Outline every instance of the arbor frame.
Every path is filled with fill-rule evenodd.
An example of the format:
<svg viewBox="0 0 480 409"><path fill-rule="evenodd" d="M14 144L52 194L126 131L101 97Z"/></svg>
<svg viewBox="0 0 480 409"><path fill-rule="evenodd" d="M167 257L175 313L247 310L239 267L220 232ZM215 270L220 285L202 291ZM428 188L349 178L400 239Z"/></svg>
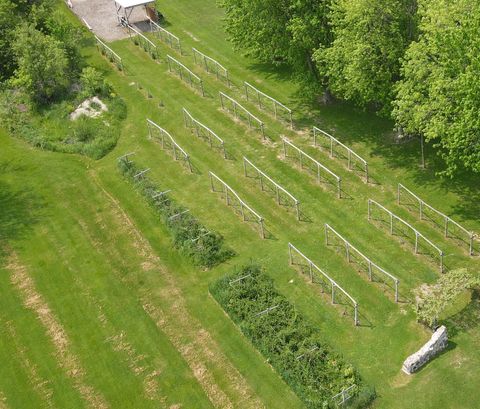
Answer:
<svg viewBox="0 0 480 409"><path fill-rule="evenodd" d="M165 43L173 49L178 51L182 56L182 49L180 39L169 31L165 29L148 17L149 22L150 26L150 30L154 35L158 39Z"/></svg>
<svg viewBox="0 0 480 409"><path fill-rule="evenodd" d="M106 56L119 70L124 71L124 66L122 60L122 58L107 45L101 40L96 36L94 36L96 41L97 49L99 50L101 54Z"/></svg>
<svg viewBox="0 0 480 409"><path fill-rule="evenodd" d="M203 65L207 73L214 72L218 80L224 78L226 82L229 89L231 85L229 75L229 71L222 65L217 61L201 52L192 46L193 56L195 64L199 64L197 57L198 55L200 60L203 60ZM214 66L214 70L210 72L209 66L209 62Z"/></svg>
<svg viewBox="0 0 480 409"><path fill-rule="evenodd" d="M125 27L126 27L128 31L129 37L135 43L135 38L139 38L139 45L154 59L158 59L159 55L157 47L154 43L138 30L128 23Z"/></svg>
<svg viewBox="0 0 480 409"><path fill-rule="evenodd" d="M289 198L293 203L292 207L295 209L297 220L300 220L300 201L298 200L284 188L257 167L249 160L244 156L243 158L244 172L244 176L248 178L248 173L247 171L248 165L255 170L257 174L260 181L261 189L264 192L264 179L272 184L274 187L277 204L281 206L281 192Z"/></svg>
<svg viewBox="0 0 480 409"><path fill-rule="evenodd" d="M179 158L178 152L180 153L180 157L187 166L190 172L193 173L193 169L191 163L189 155L187 154L167 131L151 120L147 118L147 125L149 132L149 139L160 139L162 147L165 151L166 145L170 144L172 149L173 157L176 162ZM156 137L152 130L156 131L160 134L160 138Z"/></svg>
<svg viewBox="0 0 480 409"><path fill-rule="evenodd" d="M401 193L406 192L410 196L418 203L419 209L419 216L420 220L425 220L424 216L425 214L425 209L430 210L442 219L444 223L444 227L443 229L445 238L452 238L449 234L449 227L452 225L456 227L463 233L467 236L468 240L467 243L470 257L474 255L474 241L477 236L474 232L468 230L455 221L445 214L434 208L428 204L410 190L400 183L398 183L397 192L397 203L401 206ZM435 225L437 223L432 223Z"/></svg>
<svg viewBox="0 0 480 409"><path fill-rule="evenodd" d="M267 106L262 104L262 97L268 100L272 103L273 110L275 119L278 119L278 110L282 110L287 113L288 119L289 124L290 122L290 128L293 129L294 127L293 123L292 110L274 98L270 96L259 90L248 82L244 81L244 87L246 99L249 100L249 90L253 91L256 96L256 100L260 108L262 109Z"/></svg>
<svg viewBox="0 0 480 409"><path fill-rule="evenodd" d="M213 148L213 140L217 141L220 145L220 148L223 153L224 159L228 158L227 157L223 139L220 138L216 133L193 117L185 108L182 108L184 119L185 127L189 128L190 130L194 130L197 137L207 137L210 147ZM202 133L202 129L203 130L205 134Z"/></svg>
<svg viewBox="0 0 480 409"><path fill-rule="evenodd" d="M194 83L196 84L203 97L205 96L204 88L203 84L203 80L199 77L183 64L168 54L167 55L167 60L168 68L169 72L175 71L178 75L182 81L186 81L185 78L185 72L188 78L188 82L191 87L195 89Z"/></svg>
<svg viewBox="0 0 480 409"><path fill-rule="evenodd" d="M244 221L247 221L246 217L246 213L248 212L253 215L257 222L259 226L260 230L260 235L262 239L265 239L265 235L264 220L260 215L241 199L239 196L232 188L216 175L213 172L209 171L210 182L212 191L216 193L214 181L216 181L220 183L222 187L221 193L225 192L225 200L228 207L230 204L230 200L229 193L238 201L240 208L240 212Z"/></svg>
<svg viewBox="0 0 480 409"><path fill-rule="evenodd" d="M337 175L317 160L312 157L306 153L296 146L286 138L282 136L284 157L285 159L288 157L287 150L287 146L293 148L298 154L300 165L303 170L303 164L304 158L313 163L316 168L317 183L321 183L321 170L322 170L335 179L336 183L337 190L337 194L338 198L341 198L341 177Z"/></svg>
<svg viewBox="0 0 480 409"><path fill-rule="evenodd" d="M372 199L368 199L368 220L371 221L371 211L372 205L389 215L390 223L390 235L393 235L394 225L394 221L396 220L405 226L412 231L415 235L415 241L414 250L415 254L418 254L419 240L421 238L431 247L437 252L438 252L440 261L439 264L441 274L444 272L444 252L437 246L416 229L408 223L380 204Z"/></svg>
<svg viewBox="0 0 480 409"><path fill-rule="evenodd" d="M329 240L329 232L331 232L343 242L345 247L345 255L349 264L351 261L351 255L352 251L354 252L366 261L368 265L368 276L370 281L373 281L373 268L379 271L388 278L392 280L394 284L394 298L396 303L398 303L399 290L399 286L400 280L391 274L386 271L375 263L361 252L348 241L334 229L329 225L325 223L325 236L326 246L330 245Z"/></svg>
<svg viewBox="0 0 480 409"><path fill-rule="evenodd" d="M231 112L228 108L227 110L225 100L231 103L233 110L234 116L237 120L239 117L238 109L246 115L248 123L250 130L252 127L252 122L257 123L260 131L264 140L266 139L264 129L264 124L261 120L251 113L244 107L234 99L224 93L220 91L219 93L221 105L222 109Z"/></svg>
<svg viewBox="0 0 480 409"><path fill-rule="evenodd" d="M322 135L324 137L328 140L330 145L329 154L332 159L334 156L334 147L339 146L344 149L347 153L347 170L353 170L352 165L352 157L357 160L361 163L363 168L362 170L365 174L365 181L368 185L369 181L369 175L368 164L366 160L356 153L350 148L328 133L313 125L313 144L315 147L322 146L317 144L318 134Z"/></svg>
<svg viewBox="0 0 480 409"><path fill-rule="evenodd" d="M334 280L327 274L317 266L291 243L289 241L288 245L289 257L289 265L295 265L293 257L293 252L300 256L302 259L308 263L310 279L313 284L314 280L314 270L321 274L322 277L326 279L329 283L331 287L331 303L335 305L335 289L338 288L347 298L351 303L354 309L354 323L357 327L359 323L358 316L358 304L352 296L345 290Z"/></svg>

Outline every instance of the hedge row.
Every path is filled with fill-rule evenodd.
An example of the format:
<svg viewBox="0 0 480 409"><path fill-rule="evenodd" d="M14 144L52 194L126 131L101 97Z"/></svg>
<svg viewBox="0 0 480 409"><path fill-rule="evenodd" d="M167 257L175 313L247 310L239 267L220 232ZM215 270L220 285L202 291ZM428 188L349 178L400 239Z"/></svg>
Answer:
<svg viewBox="0 0 480 409"><path fill-rule="evenodd" d="M234 255L233 251L224 247L224 240L222 236L208 229L189 213L186 208L177 203L166 194L161 196L153 197L162 190L161 188L145 176L134 178L141 170L137 167L133 161L127 158L123 158L118 161L118 166L121 173L130 180L161 217L173 236L174 246L191 259L196 265L209 268L221 263Z"/></svg>
<svg viewBox="0 0 480 409"><path fill-rule="evenodd" d="M246 336L281 376L308 408L327 408L336 407L332 397L350 386L354 385L350 392L353 396L343 407L365 408L375 397L375 391L371 388L363 385L360 377L354 368L335 353L321 339L317 330L313 329L286 298L277 292L270 277L262 272L258 265L247 265L235 274L225 276L210 286L210 292ZM265 313L259 314L269 308L278 306Z"/></svg>

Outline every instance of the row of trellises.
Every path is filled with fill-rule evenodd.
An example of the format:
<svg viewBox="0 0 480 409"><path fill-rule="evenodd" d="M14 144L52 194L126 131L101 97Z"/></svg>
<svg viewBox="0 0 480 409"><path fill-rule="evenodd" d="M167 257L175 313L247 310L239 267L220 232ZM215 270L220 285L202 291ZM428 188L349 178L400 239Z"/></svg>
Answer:
<svg viewBox="0 0 480 409"><path fill-rule="evenodd" d="M321 338L318 331L308 324L291 303L275 289L272 279L257 265L251 264L230 275L224 276L210 286L210 292L244 334L261 353L308 408L332 408L339 407L364 408L375 398L375 391L364 384L355 369L329 347Z"/></svg>
<svg viewBox="0 0 480 409"><path fill-rule="evenodd" d="M173 237L174 246L193 261L196 265L209 268L221 263L234 255L233 251L225 247L223 237L219 234L208 229L184 207L171 198L169 190L163 190L146 176L149 169L141 169L130 159L131 153L118 158L118 166L121 173L133 183L135 187L162 218Z"/></svg>

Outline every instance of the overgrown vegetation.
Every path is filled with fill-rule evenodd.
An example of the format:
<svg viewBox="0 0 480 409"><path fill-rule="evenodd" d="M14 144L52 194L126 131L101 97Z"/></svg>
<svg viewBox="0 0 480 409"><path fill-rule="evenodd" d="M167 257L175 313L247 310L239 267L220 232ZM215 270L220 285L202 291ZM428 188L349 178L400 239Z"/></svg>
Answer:
<svg viewBox="0 0 480 409"><path fill-rule="evenodd" d="M55 151L84 154L95 159L101 158L115 146L118 138L120 122L126 117L126 110L122 101L114 94L111 86L103 80L103 74L84 63L80 51L84 36L82 29L67 22L57 10L55 0L48 0L12 2L8 0L0 0L0 21L1 25L0 32L4 37L0 41L0 59L2 63L0 73L0 119L9 132L25 139L34 146ZM83 116L78 120L72 121L69 117L76 107L86 99L95 96L102 98L108 107L108 112L93 118Z"/></svg>
<svg viewBox="0 0 480 409"><path fill-rule="evenodd" d="M351 394L355 396L349 400L348 407L363 408L375 398L374 390L363 384L359 375L353 367L347 363L322 340L319 333L309 325L290 302L275 289L272 279L255 263L242 267L238 272L225 276L210 286L210 292L246 336L268 361L302 400L308 408L327 408L336 407L332 397L352 385Z"/></svg>
<svg viewBox="0 0 480 409"><path fill-rule="evenodd" d="M139 177L134 177L142 170L137 167L133 161L125 157L118 160L118 166L121 173L131 181L148 202L163 219L173 237L174 246L193 261L196 265L209 268L221 263L234 255L233 251L224 247L224 241L222 236L217 233L210 230L197 219L183 206L177 203L163 189L163 195L159 186L143 175Z"/></svg>
<svg viewBox="0 0 480 409"><path fill-rule="evenodd" d="M480 286L480 279L464 269L459 269L447 273L441 276L436 283L429 286L424 285L416 291L416 305L417 319L432 328L436 326L442 314L453 302L463 292Z"/></svg>
<svg viewBox="0 0 480 409"><path fill-rule="evenodd" d="M296 76L317 92L320 88L338 98L351 101L361 107L372 107L382 115L393 119L398 129L410 136L424 136L426 141L431 141L446 164L445 176L464 169L480 173L480 121L476 113L480 110L479 85L480 61L477 44L480 33L480 0L464 0L452 2L447 0L316 0L312 2L301 0L266 1L262 0L222 0L226 15L226 29L233 44L263 62L288 64Z"/></svg>

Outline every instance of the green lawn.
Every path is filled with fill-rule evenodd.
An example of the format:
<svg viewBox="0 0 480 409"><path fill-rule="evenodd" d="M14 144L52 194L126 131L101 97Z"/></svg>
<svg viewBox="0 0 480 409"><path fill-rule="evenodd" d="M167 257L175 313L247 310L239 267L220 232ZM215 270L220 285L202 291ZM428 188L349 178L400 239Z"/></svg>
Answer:
<svg viewBox="0 0 480 409"><path fill-rule="evenodd" d="M209 283L242 263L255 259L263 263L283 294L322 331L327 342L357 367L366 382L378 388L377 408L475 408L478 376L480 331L473 319L475 303L448 323L453 329L450 349L411 378L400 372L401 362L427 340L430 334L415 322L411 306L411 289L439 277L438 266L425 255L414 256L411 243L389 235L388 230L367 220L367 198L373 198L414 225L445 251L447 268L468 267L477 272L480 263L438 230L395 203L396 182L401 182L436 207L454 216L469 228L480 231L478 179L471 176L445 182L434 175L440 166L427 148L428 170L418 168L418 146L414 143L394 144L391 123L343 105L312 106L289 79L288 72L244 58L225 41L221 23L222 13L212 0L191 0L184 2L162 1L161 8L169 23L167 28L180 37L186 54L182 56L158 42L162 57L158 63L127 39L111 45L124 58L126 74L115 71L92 46L84 50L92 64L101 68L128 106L128 115L116 150L98 162L76 156L38 151L1 133L0 175L0 203L7 211L0 214L0 235L8 239L1 276L2 300L0 351L4 364L0 370L0 392L7 407L87 407L93 398L84 391L92 391L112 408L167 407L180 403L184 408L220 407L302 408L299 401L229 320L208 294ZM238 256L210 271L199 271L173 249L165 226L116 169L116 157L132 150L139 165L151 168L150 177L166 188L207 226L221 233ZM368 185L327 154L311 147L311 137L305 128L292 132L243 98L241 88L244 79L295 109L295 121L305 127L316 124L345 141L368 160L374 182ZM332 306L326 297L288 265L287 242L294 244L343 286L360 304L360 327L354 327L350 316L342 316L344 306ZM395 304L390 290L371 283L324 242L324 222L332 226L377 263L400 279L401 303ZM343 177L344 198L338 200L333 189L317 185L315 178L281 155L280 135L284 135ZM242 160L244 155L301 200L305 221L296 222L295 214L277 206L273 197L261 191L256 180L244 178ZM208 171L214 171L265 219L270 238L262 241L253 223L243 223L218 193L211 193ZM191 156L195 172L191 174L147 136L146 117L168 130ZM218 90L232 95L266 123L267 141L219 109ZM182 106L225 140L229 161L183 127ZM229 68L234 85L231 90L193 64L192 45ZM205 99L168 71L164 56L168 53L184 63L205 80ZM24 266L42 300L33 302L12 278L18 265ZM54 323L68 338L66 353L52 333ZM154 96L150 99L133 84L138 82ZM71 373L72 358L80 373ZM38 307L47 303L50 314ZM18 255L18 263L12 263L12 254Z"/></svg>

